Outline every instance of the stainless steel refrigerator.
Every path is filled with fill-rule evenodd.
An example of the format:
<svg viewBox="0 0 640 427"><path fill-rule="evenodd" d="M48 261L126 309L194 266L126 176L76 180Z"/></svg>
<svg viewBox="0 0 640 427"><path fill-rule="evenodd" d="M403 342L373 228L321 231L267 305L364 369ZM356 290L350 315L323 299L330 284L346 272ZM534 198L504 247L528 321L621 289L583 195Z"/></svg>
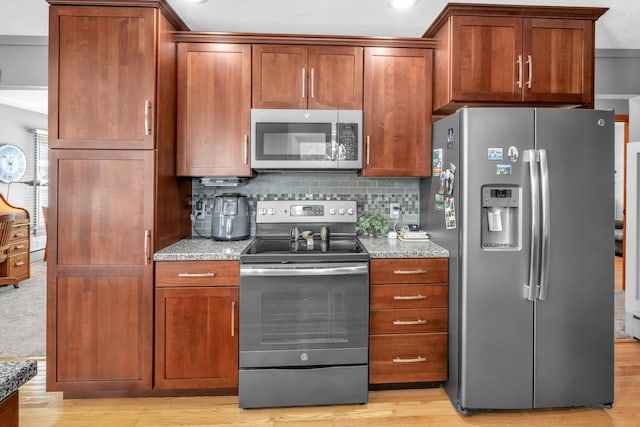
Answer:
<svg viewBox="0 0 640 427"><path fill-rule="evenodd" d="M464 108L433 124L433 176L421 182L421 226L430 233L432 240L450 250L449 279L449 375L445 388L457 410L465 414L482 410L517 409L584 406L611 407L614 396L613 348L614 340L614 169L614 115L612 111L520 108Z"/></svg>

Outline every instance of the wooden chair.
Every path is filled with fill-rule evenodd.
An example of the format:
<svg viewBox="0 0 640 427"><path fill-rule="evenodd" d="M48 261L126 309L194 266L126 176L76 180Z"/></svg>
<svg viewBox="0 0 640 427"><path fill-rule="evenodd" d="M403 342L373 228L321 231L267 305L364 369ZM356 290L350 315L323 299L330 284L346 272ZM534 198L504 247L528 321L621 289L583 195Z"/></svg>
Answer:
<svg viewBox="0 0 640 427"><path fill-rule="evenodd" d="M15 214L12 213L8 214L0 215L0 264L7 262L9 243L12 229L15 218ZM19 288L18 281L15 277L0 276L0 286L10 285L12 284L15 288Z"/></svg>

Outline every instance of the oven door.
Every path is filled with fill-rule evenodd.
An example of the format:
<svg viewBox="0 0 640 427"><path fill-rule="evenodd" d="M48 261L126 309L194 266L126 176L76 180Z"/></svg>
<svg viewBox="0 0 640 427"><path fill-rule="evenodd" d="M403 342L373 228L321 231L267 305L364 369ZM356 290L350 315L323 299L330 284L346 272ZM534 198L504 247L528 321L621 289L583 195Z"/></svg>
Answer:
<svg viewBox="0 0 640 427"><path fill-rule="evenodd" d="M240 368L366 364L368 359L369 280L368 263L354 262L350 263L266 264L240 265L240 320L239 324Z"/></svg>

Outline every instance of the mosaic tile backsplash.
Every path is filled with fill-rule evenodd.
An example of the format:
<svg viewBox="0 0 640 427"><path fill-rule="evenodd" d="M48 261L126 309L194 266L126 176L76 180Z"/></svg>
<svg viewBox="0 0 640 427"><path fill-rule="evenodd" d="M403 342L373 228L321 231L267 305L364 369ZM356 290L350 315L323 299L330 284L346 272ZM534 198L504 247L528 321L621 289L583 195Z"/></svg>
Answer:
<svg viewBox="0 0 640 427"><path fill-rule="evenodd" d="M193 187L192 191L193 205L199 200L205 201L205 218L200 218L195 221L192 235L207 237L211 236L211 224L214 196L218 194L231 193L238 193L248 196L249 207L251 216L251 236L255 235L256 201L261 200L357 200L358 213L375 208L385 215L392 226L396 220L389 219L389 203L401 203L401 215L397 223L396 228L408 223L418 223L420 214L420 201L419 178L365 178L352 174L310 173L264 173L248 180L246 184L235 187L209 187L201 185L198 179L194 178L192 182Z"/></svg>

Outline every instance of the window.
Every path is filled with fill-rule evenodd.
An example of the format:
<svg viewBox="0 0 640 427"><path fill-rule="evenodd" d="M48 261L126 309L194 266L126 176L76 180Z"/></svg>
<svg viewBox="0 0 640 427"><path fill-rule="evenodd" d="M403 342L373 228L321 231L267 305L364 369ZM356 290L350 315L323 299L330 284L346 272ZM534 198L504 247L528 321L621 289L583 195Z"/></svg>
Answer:
<svg viewBox="0 0 640 427"><path fill-rule="evenodd" d="M33 188L33 194L31 214L31 219L32 235L37 236L45 235L45 226L42 208L48 206L48 132L44 130L35 130L34 137Z"/></svg>

